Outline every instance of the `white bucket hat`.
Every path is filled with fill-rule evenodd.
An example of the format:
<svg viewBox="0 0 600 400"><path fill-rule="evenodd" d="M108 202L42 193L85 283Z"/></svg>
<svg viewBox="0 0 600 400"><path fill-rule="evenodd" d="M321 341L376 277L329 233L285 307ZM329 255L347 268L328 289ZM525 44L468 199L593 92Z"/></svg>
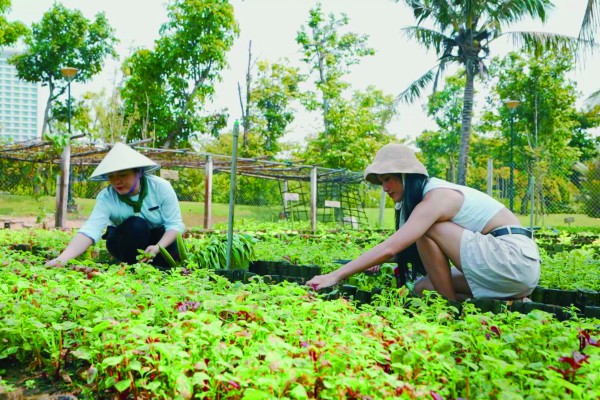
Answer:
<svg viewBox="0 0 600 400"><path fill-rule="evenodd" d="M104 181L108 180L108 174L118 171L136 168L139 168L146 174L160 168L160 165L123 143L117 142L113 146L93 172L89 179L92 181Z"/></svg>
<svg viewBox="0 0 600 400"><path fill-rule="evenodd" d="M420 174L429 176L425 166L417 159L413 150L406 146L401 144L387 144L376 153L374 161L365 169L364 177L369 183L380 185L377 175L388 174L396 174L407 173Z"/></svg>

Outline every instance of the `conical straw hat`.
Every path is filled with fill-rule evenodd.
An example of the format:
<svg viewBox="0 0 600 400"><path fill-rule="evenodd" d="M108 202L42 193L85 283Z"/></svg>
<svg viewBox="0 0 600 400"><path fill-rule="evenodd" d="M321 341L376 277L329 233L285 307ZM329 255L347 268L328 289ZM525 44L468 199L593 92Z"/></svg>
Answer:
<svg viewBox="0 0 600 400"><path fill-rule="evenodd" d="M158 169L161 167L157 163L123 143L117 142L107 154L93 172L89 179L93 181L104 181L108 179L107 175L113 172L136 168L141 168L145 174Z"/></svg>
<svg viewBox="0 0 600 400"><path fill-rule="evenodd" d="M401 144L387 144L376 153L374 161L366 169L364 175L365 180L373 184L380 184L377 175L386 174L411 173L429 176L425 166L417 159L413 150L406 146Z"/></svg>

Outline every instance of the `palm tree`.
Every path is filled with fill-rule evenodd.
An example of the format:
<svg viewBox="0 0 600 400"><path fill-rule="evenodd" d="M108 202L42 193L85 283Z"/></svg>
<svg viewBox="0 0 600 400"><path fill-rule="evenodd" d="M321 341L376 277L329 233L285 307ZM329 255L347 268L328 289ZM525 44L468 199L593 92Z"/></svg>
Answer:
<svg viewBox="0 0 600 400"><path fill-rule="evenodd" d="M503 28L526 17L538 18L544 22L547 16L546 12L553 7L551 0L403 0L412 10L418 25L404 28L406 35L420 43L428 49L434 49L438 57L438 63L414 82L398 97L399 101L413 102L420 97L422 90L433 81L434 93L440 76L452 63L465 69L466 81L464 91L458 172L458 184L466 184L466 177L473 108L475 76L486 73L484 60L490 55L490 43L501 37L512 39L515 45L527 51L551 50L564 46L574 47L578 42L577 38L550 33L528 32L504 32ZM430 27L423 27L422 23L428 23Z"/></svg>
<svg viewBox="0 0 600 400"><path fill-rule="evenodd" d="M594 41L596 31L600 29L600 0L588 0L580 31L579 35L580 39L590 41Z"/></svg>
<svg viewBox="0 0 600 400"><path fill-rule="evenodd" d="M600 30L600 0L588 0L580 31L579 36L580 40L588 42L594 42L596 32ZM600 105L600 90L597 90L588 97L587 101L592 105Z"/></svg>

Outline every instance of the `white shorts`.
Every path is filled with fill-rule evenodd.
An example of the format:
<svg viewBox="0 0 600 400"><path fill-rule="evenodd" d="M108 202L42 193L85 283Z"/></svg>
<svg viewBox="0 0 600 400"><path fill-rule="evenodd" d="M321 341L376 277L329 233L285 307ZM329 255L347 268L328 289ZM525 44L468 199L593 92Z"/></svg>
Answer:
<svg viewBox="0 0 600 400"><path fill-rule="evenodd" d="M533 239L521 234L511 234L495 237L488 234L484 235L480 233L464 230L461 240L460 249L460 257L463 273L475 298L517 298L529 295L537 285L540 277L540 259L538 247Z"/></svg>

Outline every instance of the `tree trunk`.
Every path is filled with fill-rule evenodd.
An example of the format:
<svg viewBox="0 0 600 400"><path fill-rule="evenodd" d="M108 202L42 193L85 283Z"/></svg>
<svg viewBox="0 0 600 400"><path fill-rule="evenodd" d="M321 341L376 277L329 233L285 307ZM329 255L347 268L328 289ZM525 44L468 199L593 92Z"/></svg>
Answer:
<svg viewBox="0 0 600 400"><path fill-rule="evenodd" d="M44 117L42 127L41 138L43 139L44 138L46 133L49 128L49 120L50 116L49 115L50 111L51 103L53 99L53 92L54 86L52 82L53 81L50 81L49 86L49 93L46 105L44 112Z"/></svg>
<svg viewBox="0 0 600 400"><path fill-rule="evenodd" d="M458 184L462 185L466 185L468 158L473 111L474 93L474 73L467 68L466 79L466 83L464 91L462 118L459 159L458 172Z"/></svg>
<svg viewBox="0 0 600 400"><path fill-rule="evenodd" d="M330 103L327 91L323 89L321 89L323 96L322 106L323 108L323 121L324 125L325 137L327 140L327 146L329 146L329 132L330 128L329 115ZM323 55L319 54L318 64L319 70L319 77L321 85L325 85L326 79L326 74Z"/></svg>
<svg viewBox="0 0 600 400"><path fill-rule="evenodd" d="M446 177L449 182L455 183L456 181L456 169L454 159L454 157L450 157L449 162L449 168L447 172L447 177Z"/></svg>

